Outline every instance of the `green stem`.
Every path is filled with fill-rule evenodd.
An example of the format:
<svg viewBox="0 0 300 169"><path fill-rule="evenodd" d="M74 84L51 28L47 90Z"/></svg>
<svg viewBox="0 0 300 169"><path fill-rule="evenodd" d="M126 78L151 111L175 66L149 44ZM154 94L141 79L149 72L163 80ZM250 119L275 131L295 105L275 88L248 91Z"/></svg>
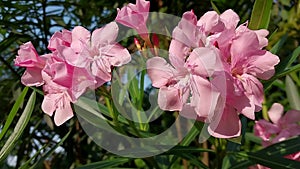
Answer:
<svg viewBox="0 0 300 169"><path fill-rule="evenodd" d="M262 113L263 119L266 119L264 120L269 121L268 113L268 109L266 103L266 99L264 95L264 99L262 105Z"/></svg>
<svg viewBox="0 0 300 169"><path fill-rule="evenodd" d="M144 93L144 77L146 73L146 71L144 70L142 70L140 79L139 94L138 107L137 114L139 122L140 128L141 130L145 130L145 128L142 122L141 114L143 109L142 107L143 103Z"/></svg>
<svg viewBox="0 0 300 169"><path fill-rule="evenodd" d="M124 133L123 130L119 124L118 117L118 116L113 109L113 108L110 102L109 98L105 97L105 102L111 117L112 117L113 121L113 123L118 130L119 131L122 133Z"/></svg>

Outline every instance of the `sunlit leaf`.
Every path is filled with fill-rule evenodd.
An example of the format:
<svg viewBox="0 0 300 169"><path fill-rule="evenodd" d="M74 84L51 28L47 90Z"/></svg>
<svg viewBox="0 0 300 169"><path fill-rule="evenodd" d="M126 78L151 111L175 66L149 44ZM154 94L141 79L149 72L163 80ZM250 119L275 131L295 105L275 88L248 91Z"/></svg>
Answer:
<svg viewBox="0 0 300 169"><path fill-rule="evenodd" d="M286 76L285 83L286 81L286 90L287 98L290 104L291 108L296 110L300 110L300 98L299 93L297 87L293 81L290 76Z"/></svg>
<svg viewBox="0 0 300 169"><path fill-rule="evenodd" d="M36 95L36 94L37 93L33 92L30 97L23 112L18 121L15 127L13 132L8 139L5 144L2 148L0 152L0 161L3 161L11 151L19 140L18 140L19 138L22 134L29 121L35 105Z"/></svg>
<svg viewBox="0 0 300 169"><path fill-rule="evenodd" d="M256 0L254 4L253 9L251 15L249 26L250 29L267 29L268 27L271 15L271 10L273 1L271 0Z"/></svg>
<svg viewBox="0 0 300 169"><path fill-rule="evenodd" d="M21 94L16 101L8 116L6 120L6 122L2 130L1 131L0 136L0 140L2 139L12 122L19 109L21 106L22 104L23 106L24 99L27 93L28 89L28 87L25 87L22 92Z"/></svg>
<svg viewBox="0 0 300 169"><path fill-rule="evenodd" d="M116 158L114 159L110 159L103 161L96 162L85 165L80 166L75 169L98 169L109 168L113 167L126 163L130 161L130 159L126 158Z"/></svg>

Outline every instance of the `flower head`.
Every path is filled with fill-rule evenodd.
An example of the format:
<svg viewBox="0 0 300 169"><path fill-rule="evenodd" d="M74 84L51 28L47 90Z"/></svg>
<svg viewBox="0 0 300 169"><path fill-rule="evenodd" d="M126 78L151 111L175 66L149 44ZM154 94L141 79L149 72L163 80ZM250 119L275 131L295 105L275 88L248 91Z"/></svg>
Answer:
<svg viewBox="0 0 300 169"><path fill-rule="evenodd" d="M26 43L22 45L21 45L19 50L18 51L18 55L14 61L16 66L25 67L26 69L21 79L21 81L24 85L29 86L40 86L44 84L44 80L42 78L41 72L45 65L48 55L39 56L36 50L30 41Z"/></svg>
<svg viewBox="0 0 300 169"><path fill-rule="evenodd" d="M148 17L150 5L150 3L149 1L141 0L136 0L136 4L129 3L128 5L120 9L119 8L117 9L118 11L115 21L128 27L135 29L142 38L148 38L148 30L146 24Z"/></svg>

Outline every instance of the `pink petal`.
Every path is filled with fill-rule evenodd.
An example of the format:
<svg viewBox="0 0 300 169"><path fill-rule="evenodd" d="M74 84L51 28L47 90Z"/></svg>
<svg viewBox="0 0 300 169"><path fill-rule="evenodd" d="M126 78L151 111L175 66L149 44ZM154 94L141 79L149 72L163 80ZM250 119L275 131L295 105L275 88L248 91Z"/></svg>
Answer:
<svg viewBox="0 0 300 169"><path fill-rule="evenodd" d="M90 42L91 35L89 31L83 27L81 26L76 26L72 31L72 41L71 46L74 51L79 52L82 50L82 44L89 44Z"/></svg>
<svg viewBox="0 0 300 169"><path fill-rule="evenodd" d="M24 84L26 86L40 86L44 84L44 81L41 74L41 69L37 68L27 68L23 75L22 74L21 80L22 84Z"/></svg>
<svg viewBox="0 0 300 169"><path fill-rule="evenodd" d="M208 12L207 12L201 17L197 23L198 26L203 26L204 28L205 33L207 34L211 33L220 32L224 29L224 24L225 23L221 22L219 15L214 11L210 11Z"/></svg>
<svg viewBox="0 0 300 169"><path fill-rule="evenodd" d="M54 117L54 121L57 126L59 126L64 123L68 120L73 117L73 111L71 107L70 102L66 97L67 96L63 96L63 97L58 104L58 106L55 113Z"/></svg>
<svg viewBox="0 0 300 169"><path fill-rule="evenodd" d="M16 66L24 67L28 68L29 67L37 67L42 68L44 63L43 62L40 58L39 60L38 54L36 50L30 41L20 46L20 49L18 51L18 55L14 61ZM43 63L38 63L41 62Z"/></svg>
<svg viewBox="0 0 300 169"><path fill-rule="evenodd" d="M240 136L241 130L241 123L238 116L236 111L231 107L230 106L226 106L223 112L214 116L214 120L212 120L208 127L208 132L213 136L219 138L230 138Z"/></svg>
<svg viewBox="0 0 300 169"><path fill-rule="evenodd" d="M278 103L274 103L269 110L268 113L270 119L274 124L278 124L279 119L282 117L284 111L284 107L282 105Z"/></svg>
<svg viewBox="0 0 300 169"><path fill-rule="evenodd" d="M239 16L232 10L230 9L228 10L227 10L220 15L220 17L222 21L225 25L226 28L229 29L235 29L237 26L240 20Z"/></svg>
<svg viewBox="0 0 300 169"><path fill-rule="evenodd" d="M289 124L295 123L299 123L300 121L300 111L298 110L291 110L287 111L280 121L280 123Z"/></svg>
<svg viewBox="0 0 300 169"><path fill-rule="evenodd" d="M51 64L50 69L52 70L50 70L52 74L51 74L53 82L54 82L67 88L71 88L72 84L72 80L73 76L74 67L63 62L58 62Z"/></svg>
<svg viewBox="0 0 300 169"><path fill-rule="evenodd" d="M59 100L62 96L62 94L60 93L56 94L46 94L44 97L44 99L42 103L42 108L43 112L49 115L50 116L52 116L54 111L56 110L57 106L57 104Z"/></svg>
<svg viewBox="0 0 300 169"><path fill-rule="evenodd" d="M112 45L108 45L104 47L101 48L101 54L108 57L106 57L111 65L116 66L121 66L125 64L126 64L131 61L131 56L127 49L118 44L114 44Z"/></svg>
<svg viewBox="0 0 300 169"><path fill-rule="evenodd" d="M101 28L94 30L92 34L92 38L91 40L92 46L99 48L102 46L109 44L111 44L115 43L116 37L117 39L119 29L117 24L115 23L117 22L112 22L108 24Z"/></svg>
<svg viewBox="0 0 300 169"><path fill-rule="evenodd" d="M212 85L208 80L203 78L199 76L194 75L192 76L191 85L191 90L192 94L191 101L191 106L195 107L196 112L199 117L203 117L205 118L209 116L212 116L214 112L215 112L219 97L220 93L216 91L215 90ZM219 106L221 106L221 105L217 105Z"/></svg>
<svg viewBox="0 0 300 169"><path fill-rule="evenodd" d="M172 66L166 62L166 60L160 57L155 57L148 59L146 65L147 63L147 72L152 82L152 85L155 87L159 88L167 84L169 81L173 76L174 68L170 67Z"/></svg>
<svg viewBox="0 0 300 169"><path fill-rule="evenodd" d="M180 90L174 87L163 87L161 88L160 88L158 96L158 103L159 107L163 110L174 111L181 111L183 104L182 99L180 94Z"/></svg>
<svg viewBox="0 0 300 169"><path fill-rule="evenodd" d="M232 42L231 51L231 61L233 66L237 68L237 64L240 65L248 62L249 57L256 54L259 50L259 42L255 32L251 31L249 31L241 34L241 36L239 36Z"/></svg>
<svg viewBox="0 0 300 169"><path fill-rule="evenodd" d="M145 39L148 38L148 30L146 24L147 19L148 17L150 5L150 1L138 0L137 1L136 5L131 3L118 10L117 16L115 20L116 21L126 26L137 30L137 31L141 36L141 37Z"/></svg>
<svg viewBox="0 0 300 169"><path fill-rule="evenodd" d="M60 46L65 46L70 47L70 46L72 39L72 35L71 31L67 30L63 29L65 30L62 30L62 32L55 32L51 38L48 45L48 49L52 51L55 51Z"/></svg>
<svg viewBox="0 0 300 169"><path fill-rule="evenodd" d="M268 44L268 39L266 37L269 33L269 31L265 29L262 29L254 31L257 35L259 42L260 49L261 48L266 47Z"/></svg>
<svg viewBox="0 0 300 169"><path fill-rule="evenodd" d="M172 60L176 61L177 60L179 60L183 63L187 56L188 57L190 55L191 51L190 47L186 46L189 44L185 44L181 42L176 40L172 40L170 44L169 51L169 58L173 66L175 67L184 66L182 65L178 65L175 63L177 62L173 63L172 62ZM175 59L171 59L173 60L170 59L173 58Z"/></svg>
<svg viewBox="0 0 300 169"><path fill-rule="evenodd" d="M219 59L219 56L216 51L210 48L199 47L199 48L194 49L193 51L187 60L185 67L191 71L192 73L197 75L206 77L210 76L216 71L224 70L221 68L223 67L221 63L221 61L219 65L217 63L217 59Z"/></svg>
<svg viewBox="0 0 300 169"><path fill-rule="evenodd" d="M148 13L144 15L146 15L145 18L149 17L148 16L150 5L150 1L140 0L136 0L136 7L139 12Z"/></svg>
<svg viewBox="0 0 300 169"><path fill-rule="evenodd" d="M263 98L263 86L260 81L251 75L245 74L244 74L241 76L243 80L242 81L243 87L246 91L246 95L249 99L255 106L255 111L260 111L262 106Z"/></svg>
<svg viewBox="0 0 300 169"><path fill-rule="evenodd" d="M94 76L91 75L89 71L83 68L79 68L75 67L74 70L74 72L72 78L72 86L71 91L73 96L74 95L77 100L84 92L85 92L87 88L94 88L96 81L94 77Z"/></svg>
<svg viewBox="0 0 300 169"><path fill-rule="evenodd" d="M252 75L256 76L261 79L266 80L270 78L274 75L275 71L275 70L274 66L278 64L280 60L279 61L279 57L267 51L262 51L250 57L249 58L247 61L249 65L248 68L247 72L251 73Z"/></svg>
<svg viewBox="0 0 300 169"><path fill-rule="evenodd" d="M255 135L260 137L261 138L265 141L269 141L269 140L271 136L271 135L279 133L280 131L279 127L274 124L271 123L265 120L258 120L260 121L256 121L254 127L254 133Z"/></svg>
<svg viewBox="0 0 300 169"><path fill-rule="evenodd" d="M110 66L111 66L107 60L101 58L97 58L99 59L93 61L91 65L91 69L92 75L97 77L97 78L101 79L106 82L110 81L111 79L111 74L110 76L111 70Z"/></svg>

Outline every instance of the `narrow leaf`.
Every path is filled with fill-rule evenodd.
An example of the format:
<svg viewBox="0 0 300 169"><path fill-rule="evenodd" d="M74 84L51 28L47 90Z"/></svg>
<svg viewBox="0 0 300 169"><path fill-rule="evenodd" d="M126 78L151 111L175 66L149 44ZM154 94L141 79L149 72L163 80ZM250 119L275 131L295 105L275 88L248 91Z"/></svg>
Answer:
<svg viewBox="0 0 300 169"><path fill-rule="evenodd" d="M36 98L36 94L37 93L33 92L30 97L26 106L24 110L15 127L13 132L8 139L2 148L0 152L0 161L3 161L11 151L14 147L19 138L22 134L29 121L34 108Z"/></svg>
<svg viewBox="0 0 300 169"><path fill-rule="evenodd" d="M128 158L118 158L116 159L111 159L103 161L96 162L85 165L80 166L76 169L98 169L109 168L117 166L123 164L130 161L129 160Z"/></svg>
<svg viewBox="0 0 300 169"><path fill-rule="evenodd" d="M300 98L299 93L297 87L294 83L290 76L286 76L286 90L287 98L290 104L291 108L296 110L300 110Z"/></svg>
<svg viewBox="0 0 300 169"><path fill-rule="evenodd" d="M254 4L250 20L249 27L251 29L267 29L269 24L271 14L271 10L273 1L271 0L256 0Z"/></svg>
<svg viewBox="0 0 300 169"><path fill-rule="evenodd" d="M2 130L1 131L0 136L0 140L1 140L7 131L13 120L18 111L21 106L22 104L23 106L23 102L28 90L28 87L25 87L22 92L21 94L16 101L8 116L4 126Z"/></svg>

